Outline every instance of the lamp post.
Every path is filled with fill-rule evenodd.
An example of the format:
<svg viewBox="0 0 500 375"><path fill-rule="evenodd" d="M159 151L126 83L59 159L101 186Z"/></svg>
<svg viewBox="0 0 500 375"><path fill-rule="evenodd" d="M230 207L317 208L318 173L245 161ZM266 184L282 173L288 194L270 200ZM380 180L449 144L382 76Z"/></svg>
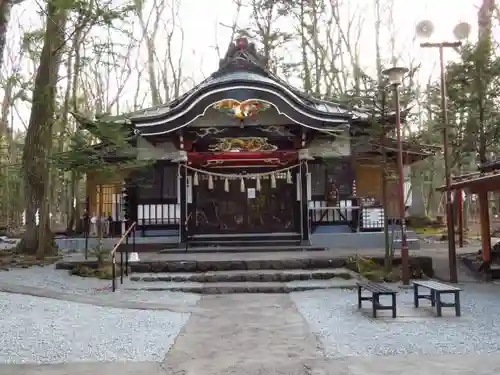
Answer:
<svg viewBox="0 0 500 375"><path fill-rule="evenodd" d="M440 98L442 125L443 150L444 156L446 196L446 211L447 221L448 247L450 282L457 283L457 266L456 253L454 213L451 189L451 174L449 162L449 153L448 146L449 140L448 127L447 98L446 81L444 59L444 49L449 48L458 49L462 44L461 40L466 39L470 33L470 24L463 22L456 25L453 31L456 41L426 42L419 44L423 48L436 48L439 50L440 66ZM431 21L425 20L417 24L416 32L417 36L425 38L430 38L434 31L434 27ZM459 222L460 231L463 223Z"/></svg>
<svg viewBox="0 0 500 375"><path fill-rule="evenodd" d="M403 151L402 139L401 118L400 98L399 87L402 83L403 76L408 72L408 69L403 67L393 67L382 71L383 74L388 77L389 85L393 88L395 99L396 122L397 146L398 150L397 157L399 180L398 188L399 192L398 200L400 213L401 237L401 252L402 274L402 280L404 285L409 285L410 278L409 271L409 258L406 231L405 214L404 178Z"/></svg>

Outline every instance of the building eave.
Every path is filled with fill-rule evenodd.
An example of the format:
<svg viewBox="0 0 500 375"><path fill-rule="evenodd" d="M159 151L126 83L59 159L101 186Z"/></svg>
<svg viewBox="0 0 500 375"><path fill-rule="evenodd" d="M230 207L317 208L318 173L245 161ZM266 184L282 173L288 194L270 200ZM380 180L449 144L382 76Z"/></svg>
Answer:
<svg viewBox="0 0 500 375"><path fill-rule="evenodd" d="M493 161L481 164L478 166L478 170L481 172L491 172L500 169L500 160L496 160L494 161Z"/></svg>
<svg viewBox="0 0 500 375"><path fill-rule="evenodd" d="M479 172L477 173L473 173L461 176L454 177L449 187L445 185L436 188L437 191L458 190L468 190L472 192L483 191L489 191L500 190L500 171L496 170L496 171L484 173Z"/></svg>

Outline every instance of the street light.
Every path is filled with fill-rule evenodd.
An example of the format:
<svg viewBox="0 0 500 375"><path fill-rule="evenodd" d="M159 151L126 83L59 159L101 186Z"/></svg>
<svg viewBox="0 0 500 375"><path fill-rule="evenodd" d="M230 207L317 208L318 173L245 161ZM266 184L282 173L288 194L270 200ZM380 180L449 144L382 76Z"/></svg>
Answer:
<svg viewBox="0 0 500 375"><path fill-rule="evenodd" d="M451 48L455 49L459 48L462 44L461 40L465 39L469 36L471 28L469 24L465 22L460 22L454 27L453 31L456 41L444 41L431 43L427 42L419 44L423 48L436 48L439 50L440 64L440 86L441 112L443 129L442 133L445 170L446 200L447 224L450 282L457 283L457 270L456 249L454 223L454 214L452 198L452 194L450 189L451 183L451 176L449 164L448 139L448 126L447 99L444 58L444 48ZM417 36L424 38L430 38L434 30L433 22L426 20L418 23L416 29ZM459 222L459 228L460 232L463 223Z"/></svg>
<svg viewBox="0 0 500 375"><path fill-rule="evenodd" d="M403 76L409 71L407 68L401 67L393 67L383 71L382 73L387 76L388 80L388 83L392 86L396 86L396 87L402 84Z"/></svg>
<svg viewBox="0 0 500 375"><path fill-rule="evenodd" d="M400 96L399 87L402 83L403 76L408 72L408 69L403 67L393 67L382 71L383 74L388 77L389 84L393 88L395 100L397 143L398 149L397 158L399 177L399 204L400 214L401 236L401 252L402 274L402 280L404 285L409 285L410 278L409 271L409 258L406 232L405 215L404 177L403 153L401 121Z"/></svg>

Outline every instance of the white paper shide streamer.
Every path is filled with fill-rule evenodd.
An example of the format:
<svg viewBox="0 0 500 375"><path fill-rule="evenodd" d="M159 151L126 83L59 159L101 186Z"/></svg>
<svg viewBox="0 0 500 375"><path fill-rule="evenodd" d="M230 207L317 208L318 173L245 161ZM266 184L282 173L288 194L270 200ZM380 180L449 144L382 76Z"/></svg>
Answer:
<svg viewBox="0 0 500 375"><path fill-rule="evenodd" d="M217 173L195 168L185 165L181 166L193 172L193 186L199 186L200 182L200 175L208 176L208 189L211 190L215 189L214 179L224 180L223 188L225 192L229 192L230 188L229 180L240 180L240 191L245 193L247 186L247 182L245 181L255 180L255 191L262 191L262 179L266 179L269 178L270 182L270 187L274 189L277 187L277 178L283 176L286 178L286 182L290 184L292 183L292 175L291 171L300 165L295 165L270 172L237 174L229 174ZM179 179L180 177L180 167L179 169ZM205 180L205 178L201 178L201 180Z"/></svg>

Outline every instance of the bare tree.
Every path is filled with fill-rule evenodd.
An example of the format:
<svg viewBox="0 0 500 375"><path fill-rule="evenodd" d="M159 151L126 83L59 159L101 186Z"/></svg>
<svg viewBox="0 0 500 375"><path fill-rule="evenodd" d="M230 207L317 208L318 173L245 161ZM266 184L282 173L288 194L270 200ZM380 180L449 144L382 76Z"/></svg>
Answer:
<svg viewBox="0 0 500 375"><path fill-rule="evenodd" d="M217 22L215 29L215 45L213 46L217 54L219 60L223 58L223 54L221 51L220 44L218 38L218 27L219 25L225 28L229 28L231 32L230 37L226 45L225 43L223 48L225 48L229 45L234 41L239 30L238 25L239 25L241 10L243 6L242 0L232 0L235 7L231 24L229 25Z"/></svg>
<svg viewBox="0 0 500 375"><path fill-rule="evenodd" d="M17 162L17 153L14 144L13 115L16 111L16 101L25 97L25 83L20 80L23 62L23 50L21 48L18 54L8 54L9 64L4 65L5 74L2 78L3 94L3 99L1 105L0 124L0 225L10 231L18 227L20 207L20 197L19 190L16 190L17 184L12 185L13 178L17 178L18 173L18 169L12 166ZM10 65L7 70L5 65Z"/></svg>
<svg viewBox="0 0 500 375"><path fill-rule="evenodd" d="M246 7L250 14L249 23L243 26L239 25L237 32L242 36L246 36L254 41L260 46L263 57L268 63L268 69L275 73L283 69L283 57L280 53L293 38L292 30L288 31L282 30L276 25L282 20L289 15L290 9L288 2L279 1L257 0L248 0L246 3L242 2L242 7Z"/></svg>
<svg viewBox="0 0 500 375"><path fill-rule="evenodd" d="M160 29L160 23L165 6L165 0L153 0L152 8L148 16L144 12L144 7L145 3L141 0L134 0L136 14L142 33L143 39L146 43L147 55L147 67L152 104L155 106L160 105L162 101L158 86L155 63L155 41L157 33ZM149 25L151 21L153 25Z"/></svg>
<svg viewBox="0 0 500 375"><path fill-rule="evenodd" d="M7 39L7 35L9 20L10 15L12 7L18 4L22 3L23 0L0 0L0 70L2 69L5 50Z"/></svg>
<svg viewBox="0 0 500 375"><path fill-rule="evenodd" d="M180 8L180 0L171 0L168 5L169 15L163 23L163 28L166 32L166 46L164 55L161 62L157 53L155 55L161 80L165 95L165 102L167 103L180 96L183 86L186 82L184 78L182 65L184 56L184 31L180 22L179 10ZM188 84L188 89L192 86ZM178 43L177 49L176 42Z"/></svg>

